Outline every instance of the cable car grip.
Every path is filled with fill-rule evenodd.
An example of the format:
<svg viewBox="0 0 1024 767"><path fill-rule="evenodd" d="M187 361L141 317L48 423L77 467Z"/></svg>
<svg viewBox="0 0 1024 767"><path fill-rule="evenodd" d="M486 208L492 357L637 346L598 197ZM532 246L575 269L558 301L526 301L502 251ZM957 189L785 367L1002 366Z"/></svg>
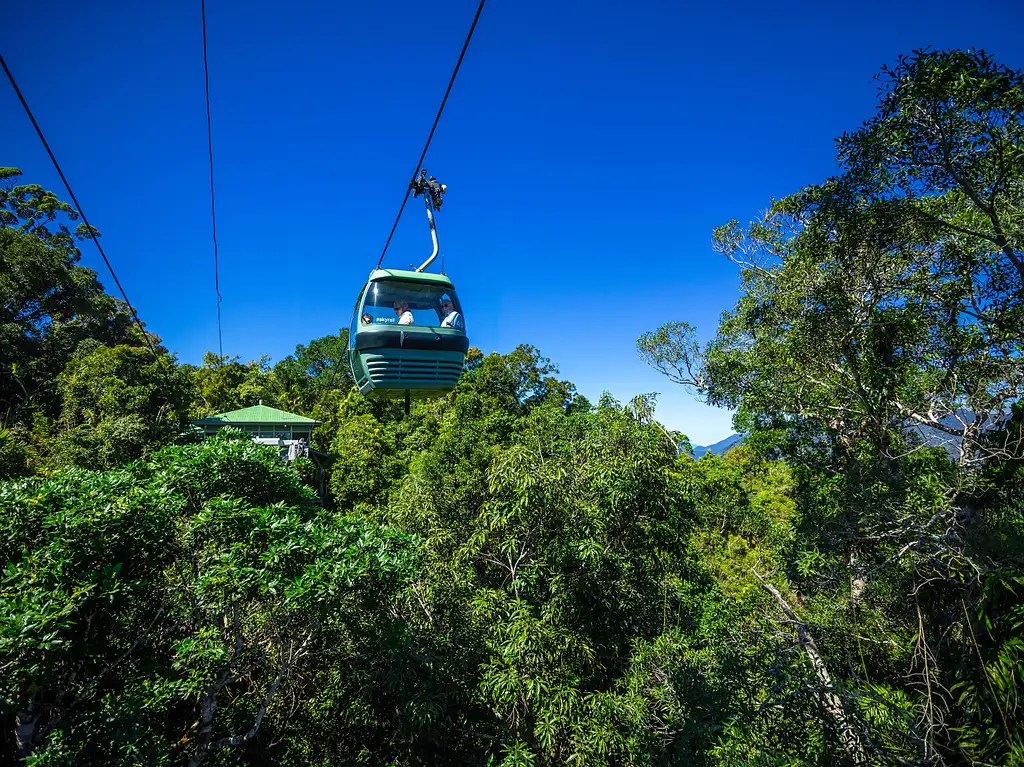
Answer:
<svg viewBox="0 0 1024 767"><path fill-rule="evenodd" d="M442 184L433 176L427 177L427 170L423 168L419 177L413 180L410 185L412 189L414 198L423 194L432 241L433 251L430 257L415 271L422 272L437 258L439 247L433 211L440 208L443 202L442 195L446 193L447 189L446 185Z"/></svg>

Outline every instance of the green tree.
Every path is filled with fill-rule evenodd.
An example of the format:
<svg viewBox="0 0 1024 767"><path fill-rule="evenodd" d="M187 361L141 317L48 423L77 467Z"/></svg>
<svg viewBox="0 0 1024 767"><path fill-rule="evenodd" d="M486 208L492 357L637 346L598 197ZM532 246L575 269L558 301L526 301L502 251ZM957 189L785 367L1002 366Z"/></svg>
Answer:
<svg viewBox="0 0 1024 767"><path fill-rule="evenodd" d="M386 493L392 483L404 474L405 465L397 455L393 436L371 415L365 414L346 420L339 428L331 444L331 452L335 459L331 469L331 493L336 506L341 509L350 509L357 504L377 505L386 498Z"/></svg>
<svg viewBox="0 0 1024 767"><path fill-rule="evenodd" d="M9 761L17 755L37 764L223 763L239 748L268 761L303 761L302 753L330 750L313 725L330 696L311 682L325 668L339 670L367 654L385 650L393 619L383 607L416 566L412 541L362 520L337 517L318 508L296 474L282 464L271 449L228 435L197 445L165 448L148 461L102 474L76 469L20 483L0 484L0 559L4 599L0 605L0 703Z"/></svg>
<svg viewBox="0 0 1024 767"><path fill-rule="evenodd" d="M219 356L211 352L204 354L202 367L190 369L198 393L193 409L193 415L198 418L255 405L261 401L275 407L278 403L278 391L267 356L242 364L237 357Z"/></svg>
<svg viewBox="0 0 1024 767"><path fill-rule="evenodd" d="M296 346L295 352L274 365L272 373L280 393L279 398L282 408L308 416L331 391L348 391L354 384L347 362L348 330L343 328L337 335L329 335L313 340L307 345L300 344Z"/></svg>
<svg viewBox="0 0 1024 767"><path fill-rule="evenodd" d="M706 572L681 556L688 526L674 473L677 449L660 428L640 422L644 407L576 408L537 350L524 348L506 356L492 355L477 362L450 397L416 409L396 433L398 455L408 449L409 473L392 486L390 503L364 511L424 539L424 565L405 600L412 649L396 659L381 683L389 700L406 700L403 709L379 708L375 738L395 762L525 763L656 764L683 754L694 764L704 757L725 692L703 676L699 655L708 650L705 640L683 629L720 604ZM401 733L402 740L387 739L387 732Z"/></svg>
<svg viewBox="0 0 1024 767"><path fill-rule="evenodd" d="M92 338L108 344L143 344L123 303L105 293L94 272L79 265L80 253L75 243L88 234L81 225L73 231L68 224L78 218L74 209L37 185L16 183L22 174L15 168L0 168L0 349L0 408L16 421L30 422L33 410L55 419L59 413L59 399L52 385L81 341Z"/></svg>
<svg viewBox="0 0 1024 767"><path fill-rule="evenodd" d="M942 254L950 274L971 278L984 267L992 285L976 284L976 321L994 323L1001 312L1021 311L1006 300L1024 283L1024 193L1019 180L1024 174L1024 75L1003 65L983 51L923 51L901 57L894 66L882 68L882 90L878 113L858 129L839 138L839 160L844 165L843 187L872 202L889 201L901 212L945 238L950 250ZM970 304L962 299L954 303L962 312Z"/></svg>
<svg viewBox="0 0 1024 767"><path fill-rule="evenodd" d="M178 368L171 357L165 354L155 360L147 348L120 345L111 348L89 340L81 344L58 379L57 389L62 402L62 413L51 450L52 462L99 469L111 468L139 457L146 451L166 443L184 429L192 396L192 383L186 371Z"/></svg>
<svg viewBox="0 0 1024 767"><path fill-rule="evenodd" d="M735 221L715 231L715 247L741 267L742 296L703 350L686 323L673 323L639 339L640 355L674 380L698 391L710 403L737 408L737 423L761 455L784 455L793 467L800 524L793 529L794 545L750 569L817 673L811 680L832 737L853 761L1021 762L1021 731L1012 692L989 681L1021 661L1006 642L1017 612L987 595L1015 588L1023 561L1008 542L1021 540L1019 498L989 491L989 482L1024 457L1015 411L1024 389L1023 276L1020 265L1024 144L1024 75L999 66L983 52L918 52L883 70L879 112L860 129L839 139L841 175L774 203L764 218L742 229ZM905 651L861 643L862 636ZM1002 630L978 631L981 619Z"/></svg>
<svg viewBox="0 0 1024 767"><path fill-rule="evenodd" d="M10 429L0 428L0 480L20 477L27 473L28 463L28 457L24 446L15 438Z"/></svg>

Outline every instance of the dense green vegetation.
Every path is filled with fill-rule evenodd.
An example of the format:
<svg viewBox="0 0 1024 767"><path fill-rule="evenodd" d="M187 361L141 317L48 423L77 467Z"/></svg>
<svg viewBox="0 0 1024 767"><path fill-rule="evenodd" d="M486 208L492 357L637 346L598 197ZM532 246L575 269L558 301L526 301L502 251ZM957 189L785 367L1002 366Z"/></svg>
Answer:
<svg viewBox="0 0 1024 767"><path fill-rule="evenodd" d="M726 455L692 459L684 436L668 433L652 418L653 396L590 403L532 346L485 356L473 349L457 390L409 413L359 397L344 367L345 332L313 341L274 365L208 355L200 367L181 365L157 343L157 360L127 313L78 262L73 210L7 168L0 177L0 481L0 761L30 764L394 764L611 765L1024 764L1024 407L1024 77L978 53L917 53L883 72L879 113L839 141L840 175L773 203L763 220L717 230L714 244L742 270L742 295L706 346L684 322L670 323L638 340L641 357L712 403L734 408L746 442ZM321 419L313 444L334 455L327 506L273 452L233 432L200 442L187 428L190 418L252 404L257 400Z"/></svg>

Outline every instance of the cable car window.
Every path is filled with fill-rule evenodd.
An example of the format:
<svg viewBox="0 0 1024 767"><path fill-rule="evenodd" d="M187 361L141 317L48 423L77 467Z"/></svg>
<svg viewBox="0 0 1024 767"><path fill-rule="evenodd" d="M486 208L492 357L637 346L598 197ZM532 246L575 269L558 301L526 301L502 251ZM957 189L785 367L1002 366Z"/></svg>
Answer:
<svg viewBox="0 0 1024 767"><path fill-rule="evenodd" d="M460 303L454 291L443 286L397 281L379 280L369 284L362 312L370 315L371 324L410 324L440 328L446 317L453 311L457 313L446 324L461 330L465 329ZM411 322L400 323L401 318L409 319L411 314Z"/></svg>

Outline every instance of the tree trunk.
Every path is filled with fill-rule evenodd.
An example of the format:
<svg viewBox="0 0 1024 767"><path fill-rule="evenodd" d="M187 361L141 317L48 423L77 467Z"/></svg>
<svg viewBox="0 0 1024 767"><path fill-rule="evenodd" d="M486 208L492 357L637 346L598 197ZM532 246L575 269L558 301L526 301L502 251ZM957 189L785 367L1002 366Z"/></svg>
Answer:
<svg viewBox="0 0 1024 767"><path fill-rule="evenodd" d="M36 746L36 735L41 714L34 702L30 703L25 711L16 711L15 724L15 738L19 754L23 758L30 757Z"/></svg>
<svg viewBox="0 0 1024 767"><path fill-rule="evenodd" d="M752 570L764 589L773 596L783 612L796 629L799 644L803 648L811 662L821 687L820 698L823 707L833 719L845 749L854 763L863 764L868 761L860 736L848 717L841 700L835 692L830 674L808 626L797 618L794 612L777 589L765 581L760 574Z"/></svg>
<svg viewBox="0 0 1024 767"><path fill-rule="evenodd" d="M196 750L188 763L188 767L200 767L209 752L214 728L214 718L217 707L219 690L223 687L222 680L218 679L201 699L200 704L200 729L198 735L198 742Z"/></svg>

